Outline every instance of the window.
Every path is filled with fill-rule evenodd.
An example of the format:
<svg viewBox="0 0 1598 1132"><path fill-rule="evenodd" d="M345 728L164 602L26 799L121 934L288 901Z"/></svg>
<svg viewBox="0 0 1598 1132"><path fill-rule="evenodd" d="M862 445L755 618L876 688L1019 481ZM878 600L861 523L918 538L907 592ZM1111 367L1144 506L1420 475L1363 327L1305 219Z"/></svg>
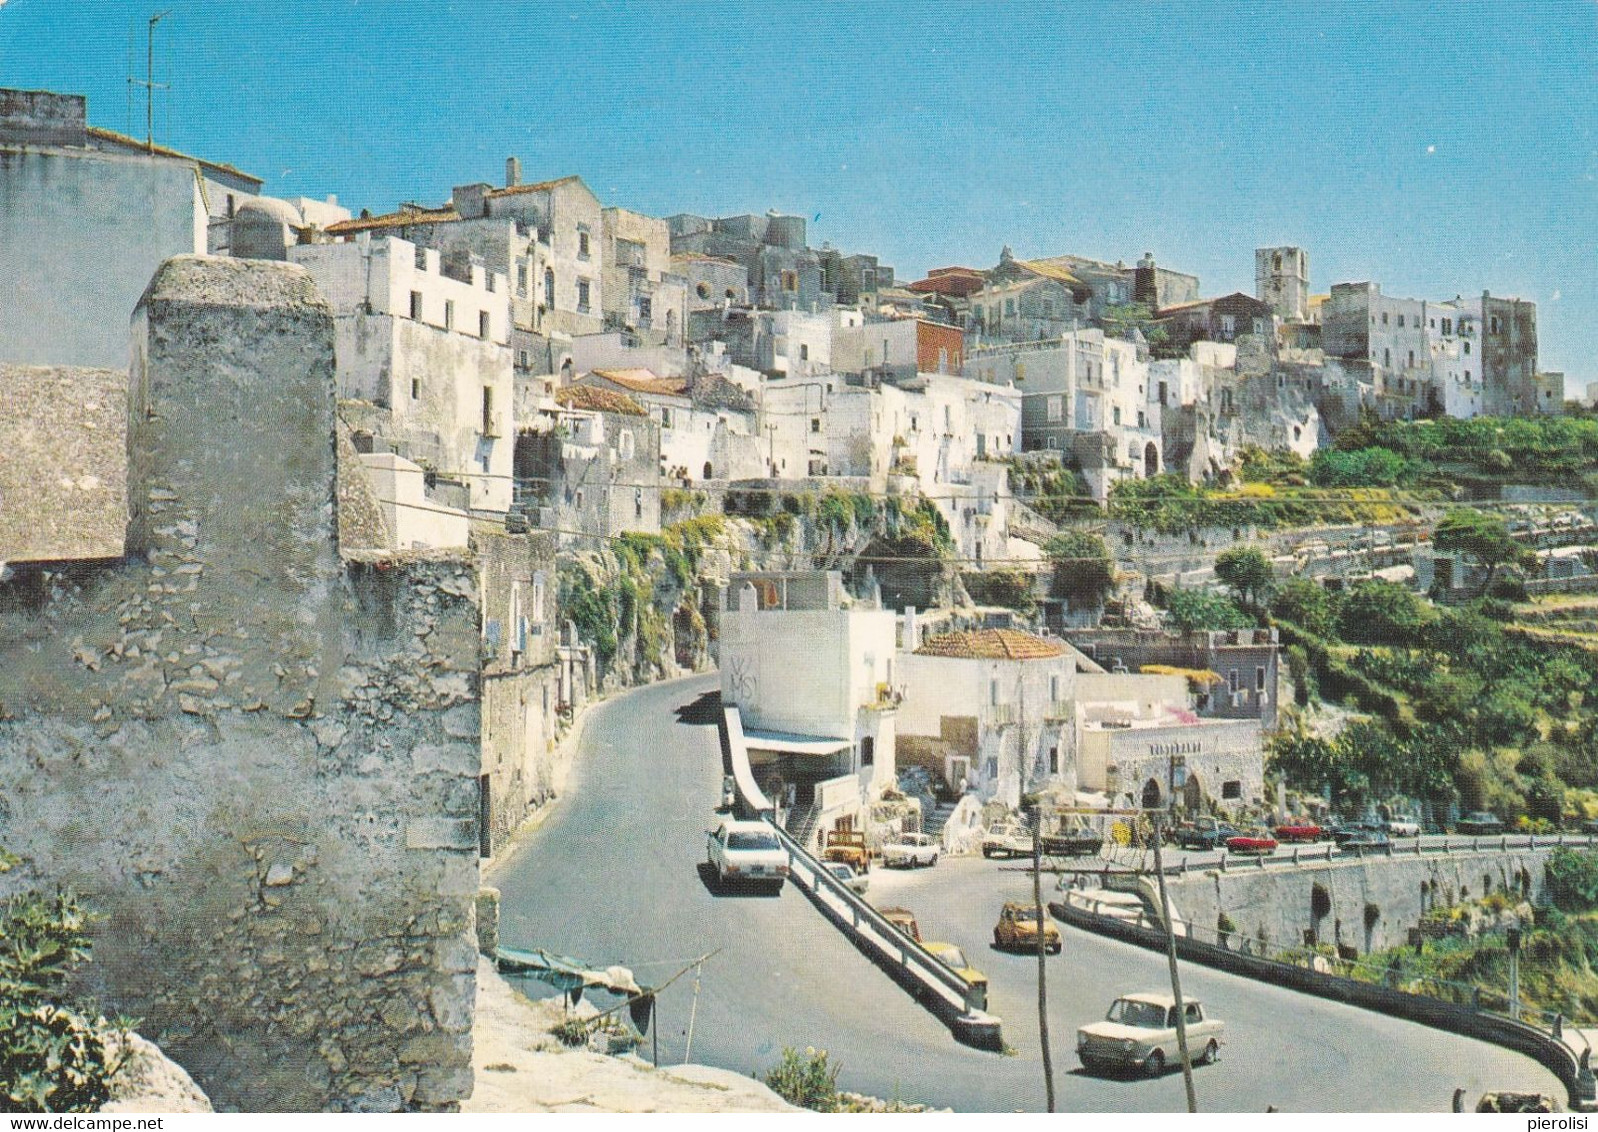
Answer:
<svg viewBox="0 0 1598 1132"><path fill-rule="evenodd" d="M1415 356L1413 350L1408 350L1408 368L1414 368L1415 364Z"/></svg>
<svg viewBox="0 0 1598 1132"><path fill-rule="evenodd" d="M1230 691L1235 692L1240 689L1239 670L1234 669L1229 670L1228 685Z"/></svg>
<svg viewBox="0 0 1598 1132"><path fill-rule="evenodd" d="M525 263L517 264L517 290L520 295L526 296L528 292L528 268Z"/></svg>
<svg viewBox="0 0 1598 1132"><path fill-rule="evenodd" d="M1013 317L1016 312L1016 306L1014 298L1007 298L1004 303L1004 314L1009 317Z"/></svg>
<svg viewBox="0 0 1598 1132"><path fill-rule="evenodd" d="M444 329L453 329L454 325L454 304L453 300L446 300L444 306Z"/></svg>
<svg viewBox="0 0 1598 1132"><path fill-rule="evenodd" d="M532 605L529 620L534 624L542 624L544 620L546 593L546 574L542 571L538 571L533 575Z"/></svg>
<svg viewBox="0 0 1598 1132"><path fill-rule="evenodd" d="M645 296L640 296L638 301L639 317L639 321L643 324L648 325L652 320L652 298Z"/></svg>
<svg viewBox="0 0 1598 1132"><path fill-rule="evenodd" d="M1122 423L1122 409L1118 406L1114 406L1112 412L1113 423L1118 426Z"/></svg>
<svg viewBox="0 0 1598 1132"><path fill-rule="evenodd" d="M1241 783L1239 780L1229 780L1222 783L1222 798L1225 800L1231 800L1240 799L1242 794Z"/></svg>
<svg viewBox="0 0 1598 1132"><path fill-rule="evenodd" d="M1383 352L1384 360L1384 366L1391 367L1391 353L1390 348L1384 348Z"/></svg>
<svg viewBox="0 0 1598 1132"><path fill-rule="evenodd" d="M588 312L590 308L590 282L586 280L579 280L577 286L577 309L581 312Z"/></svg>
<svg viewBox="0 0 1598 1132"><path fill-rule="evenodd" d="M1059 702L1061 698L1060 693L1060 678L1058 674L1050 674L1050 700L1054 702Z"/></svg>
<svg viewBox="0 0 1598 1132"><path fill-rule="evenodd" d="M701 282L696 287L696 294L702 300L707 300L710 296L710 288L708 284Z"/></svg>
<svg viewBox="0 0 1598 1132"><path fill-rule="evenodd" d="M520 583L513 583L511 593L510 610L511 646L513 654L526 652L527 636L527 622L522 613Z"/></svg>
<svg viewBox="0 0 1598 1132"><path fill-rule="evenodd" d="M1389 319L1388 312L1383 311L1381 315L1381 325L1388 325Z"/></svg>
<svg viewBox="0 0 1598 1132"><path fill-rule="evenodd" d="M411 400L419 399L421 384L419 378L412 378L410 383L411 393Z"/></svg>
<svg viewBox="0 0 1598 1132"><path fill-rule="evenodd" d="M482 391L482 435L489 437L496 436L492 387L485 386Z"/></svg>
<svg viewBox="0 0 1598 1132"><path fill-rule="evenodd" d="M414 266L417 271L427 271L427 262L426 249L420 246L416 246L413 250L414 252Z"/></svg>
<svg viewBox="0 0 1598 1132"><path fill-rule="evenodd" d="M1142 429L1147 427L1147 420L1146 413L1139 409L1137 416L1137 427Z"/></svg>
<svg viewBox="0 0 1598 1132"><path fill-rule="evenodd" d="M798 289L798 277L797 272L791 271L782 271L780 274L780 286L782 291L787 292L796 292Z"/></svg>
<svg viewBox="0 0 1598 1132"><path fill-rule="evenodd" d="M491 329L491 321L489 312L483 311L479 313L479 337L485 340L490 337Z"/></svg>
<svg viewBox="0 0 1598 1132"><path fill-rule="evenodd" d="M423 301L421 292L417 291L410 291L410 319L417 321L422 320L423 314Z"/></svg>
<svg viewBox="0 0 1598 1132"><path fill-rule="evenodd" d="M668 407L662 407L660 421L662 428L667 429L671 428L673 419L672 414L672 410Z"/></svg>
<svg viewBox="0 0 1598 1132"><path fill-rule="evenodd" d="M999 703L999 681L996 679L990 679L990 704L996 707Z"/></svg>
<svg viewBox="0 0 1598 1132"><path fill-rule="evenodd" d="M1404 328L1406 324L1404 314L1401 313L1397 315L1397 327Z"/></svg>
<svg viewBox="0 0 1598 1132"><path fill-rule="evenodd" d="M1256 692L1264 692L1266 688L1266 668L1263 666L1256 666Z"/></svg>
<svg viewBox="0 0 1598 1132"><path fill-rule="evenodd" d="M800 360L809 360L809 345L801 343L800 348Z"/></svg>
<svg viewBox="0 0 1598 1132"><path fill-rule="evenodd" d="M552 269L546 269L544 276L544 304L546 309L553 310L555 306L555 277Z"/></svg>
<svg viewBox="0 0 1598 1132"><path fill-rule="evenodd" d="M1280 272L1282 268L1282 257L1280 253L1273 253L1273 270Z"/></svg>
<svg viewBox="0 0 1598 1132"><path fill-rule="evenodd" d="M236 213L236 207L235 196L232 194L227 194L226 199L226 216L230 219L234 217Z"/></svg>
<svg viewBox="0 0 1598 1132"><path fill-rule="evenodd" d="M1463 353L1468 356L1471 352L1471 345L1469 341L1465 341L1463 344Z"/></svg>
<svg viewBox="0 0 1598 1132"><path fill-rule="evenodd" d="M619 434L618 445L620 455L622 459L631 459L635 452L635 442L633 432L629 429L622 429Z"/></svg>
<svg viewBox="0 0 1598 1132"><path fill-rule="evenodd" d="M577 232L578 242L578 249L577 254L579 259L587 260L590 256L590 234L586 229L579 227Z"/></svg>
<svg viewBox="0 0 1598 1132"><path fill-rule="evenodd" d="M1489 333L1496 335L1500 333L1501 326L1499 316L1491 316L1489 328Z"/></svg>
<svg viewBox="0 0 1598 1132"><path fill-rule="evenodd" d="M1449 317L1442 319L1442 333L1446 336L1452 336L1452 321Z"/></svg>
<svg viewBox="0 0 1598 1132"><path fill-rule="evenodd" d="M810 425L810 431L813 433L819 433L821 430L821 422L820 418L811 418Z"/></svg>
<svg viewBox="0 0 1598 1132"><path fill-rule="evenodd" d="M1046 413L1048 422L1060 422L1063 418L1063 396L1049 396L1046 401Z"/></svg>
<svg viewBox="0 0 1598 1132"><path fill-rule="evenodd" d="M1236 331L1235 324L1235 317L1231 315L1222 315L1222 332L1224 336L1229 337L1234 336Z"/></svg>

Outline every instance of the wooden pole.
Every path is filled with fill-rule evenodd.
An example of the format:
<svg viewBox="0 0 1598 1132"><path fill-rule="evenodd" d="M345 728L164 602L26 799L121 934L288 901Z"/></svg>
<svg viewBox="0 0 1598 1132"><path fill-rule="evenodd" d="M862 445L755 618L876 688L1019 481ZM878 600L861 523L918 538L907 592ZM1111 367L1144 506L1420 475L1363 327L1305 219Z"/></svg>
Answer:
<svg viewBox="0 0 1598 1132"><path fill-rule="evenodd" d="M1174 932L1161 856L1162 829L1158 811L1151 811L1153 831L1153 860L1158 882L1162 921L1164 926L1168 964L1174 1002L1179 1053L1185 1088L1188 1113L1198 1112L1185 1020L1185 1013L1174 940Z"/></svg>
<svg viewBox="0 0 1598 1132"><path fill-rule="evenodd" d="M1046 979L1046 943L1041 895L1041 827L1042 813L1040 807L1034 810L1032 828L1033 887L1038 968L1038 1011L1041 1051L1046 1090L1047 1113L1055 1112L1055 1093L1048 1025Z"/></svg>

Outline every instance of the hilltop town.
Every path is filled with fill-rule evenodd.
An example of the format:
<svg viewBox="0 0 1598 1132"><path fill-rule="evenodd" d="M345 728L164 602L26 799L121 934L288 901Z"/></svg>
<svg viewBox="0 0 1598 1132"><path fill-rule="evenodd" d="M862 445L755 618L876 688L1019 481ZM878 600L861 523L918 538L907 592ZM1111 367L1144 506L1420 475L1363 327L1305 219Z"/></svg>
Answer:
<svg viewBox="0 0 1598 1132"><path fill-rule="evenodd" d="M1173 250L1116 249L1113 262L1046 249L904 279L872 253L812 245L801 215L647 216L599 198L580 176L506 161L501 184L422 185L396 210L268 193L261 177L93 126L83 97L3 89L0 101L0 500L0 847L19 858L7 886L72 885L104 913L91 982L228 1108L453 1109L470 1096L477 957L498 910L481 870L514 867L520 830L559 799L585 710L627 689L715 669L713 708L737 799L818 859L857 836L866 859L915 836L946 856L979 854L992 831L1034 812L1126 849L1150 833L1127 813L1258 822L1410 813L1439 834L1482 809L1531 834L1598 816L1593 758L1592 599L1598 588L1598 427L1584 398L1539 364L1537 306L1461 278L1450 296L1397 298L1372 281L1312 281L1310 248L1253 248L1255 293L1213 294ZM1335 942L1360 954L1403 943L1410 918L1373 898L1336 914ZM1333 928L1262 900L1236 932L1281 940ZM645 823L678 805L635 783ZM1514 681L1491 664L1524 653Z"/></svg>

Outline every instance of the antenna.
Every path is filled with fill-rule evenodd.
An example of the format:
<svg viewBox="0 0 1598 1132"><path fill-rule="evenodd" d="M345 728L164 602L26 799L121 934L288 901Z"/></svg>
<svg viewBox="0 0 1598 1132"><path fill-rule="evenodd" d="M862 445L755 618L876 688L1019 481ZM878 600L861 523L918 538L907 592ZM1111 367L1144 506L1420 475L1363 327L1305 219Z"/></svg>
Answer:
<svg viewBox="0 0 1598 1132"><path fill-rule="evenodd" d="M147 130L146 145L147 151L153 153L153 94L156 89L167 89L167 85L153 83L153 37L155 28L158 22L172 14L172 9L152 15L148 20L147 33L147 64L146 77L143 81L133 78L130 70L129 80L131 104L131 87L136 85L146 87L146 108Z"/></svg>

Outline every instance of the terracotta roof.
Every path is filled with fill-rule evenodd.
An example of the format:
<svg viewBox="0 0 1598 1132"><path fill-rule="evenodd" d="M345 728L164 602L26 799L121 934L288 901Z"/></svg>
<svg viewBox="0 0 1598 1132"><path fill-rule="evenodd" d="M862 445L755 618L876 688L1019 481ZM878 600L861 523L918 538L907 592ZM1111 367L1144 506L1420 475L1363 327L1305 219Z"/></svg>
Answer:
<svg viewBox="0 0 1598 1132"><path fill-rule="evenodd" d="M1015 260L1016 265L1037 275L1064 283L1070 284L1083 285L1081 280L1069 270L1059 265L1039 260Z"/></svg>
<svg viewBox="0 0 1598 1132"><path fill-rule="evenodd" d="M402 209L396 212L379 216L353 218L329 225L325 230L330 235L345 235L366 231L399 228L420 224L453 222L461 219L459 213L451 206L445 206L438 209Z"/></svg>
<svg viewBox="0 0 1598 1132"><path fill-rule="evenodd" d="M671 255L672 260L682 260L688 262L708 263L733 267L742 268L742 264L735 260L696 252L678 252Z"/></svg>
<svg viewBox="0 0 1598 1132"><path fill-rule="evenodd" d="M1027 632L1013 629L986 629L954 632L931 637L916 650L916 655L969 659L1019 660L1042 659L1064 656L1065 650L1062 644Z"/></svg>
<svg viewBox="0 0 1598 1132"><path fill-rule="evenodd" d="M562 184L581 180L576 174L536 183L502 187L493 189L483 195L489 197L498 197L545 191Z"/></svg>
<svg viewBox="0 0 1598 1132"><path fill-rule="evenodd" d="M647 411L636 401L628 395L596 386L577 385L562 388L555 393L556 403L567 408L647 417Z"/></svg>
<svg viewBox="0 0 1598 1132"><path fill-rule="evenodd" d="M0 364L0 507L0 562L120 558L124 552L126 521L128 372L117 370Z"/></svg>
<svg viewBox="0 0 1598 1132"><path fill-rule="evenodd" d="M628 369L592 370L591 375L639 393L676 396L688 396L689 383L686 379L661 377L644 368L626 368Z"/></svg>
<svg viewBox="0 0 1598 1132"><path fill-rule="evenodd" d="M88 126L85 131L88 136L137 151L194 162L203 167L254 182L258 185L264 184L264 180L228 164L208 161L159 144L150 145L133 137L95 126Z"/></svg>
<svg viewBox="0 0 1598 1132"><path fill-rule="evenodd" d="M1244 292L1235 292L1222 296L1197 300L1159 308L1156 313L1158 318L1170 313L1191 310L1212 305L1224 299L1241 298L1254 302L1261 301Z"/></svg>

